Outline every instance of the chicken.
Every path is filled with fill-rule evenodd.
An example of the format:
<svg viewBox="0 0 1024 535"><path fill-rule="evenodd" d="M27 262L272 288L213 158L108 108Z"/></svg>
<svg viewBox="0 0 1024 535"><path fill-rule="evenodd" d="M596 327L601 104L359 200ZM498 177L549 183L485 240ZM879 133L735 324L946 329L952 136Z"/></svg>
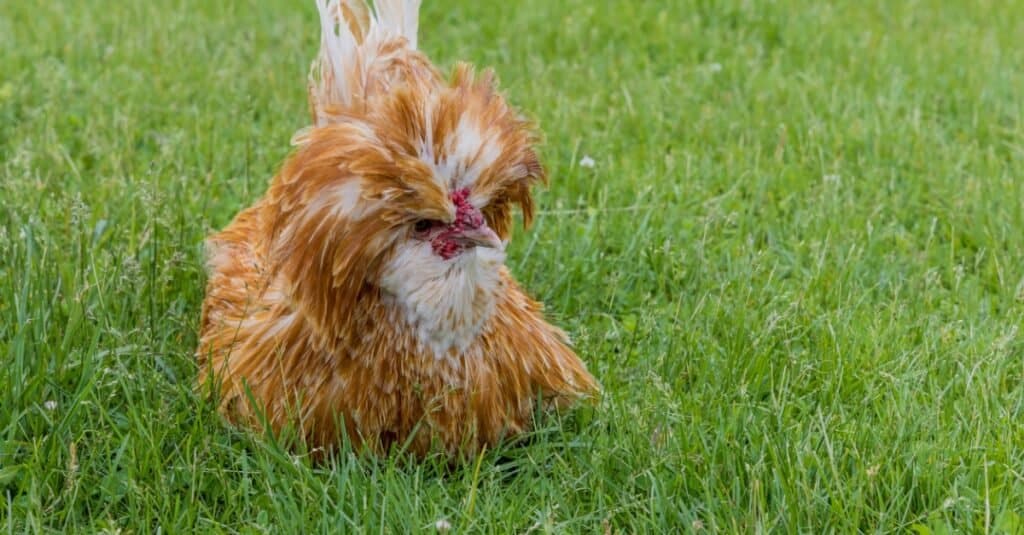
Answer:
<svg viewBox="0 0 1024 535"><path fill-rule="evenodd" d="M530 185L547 179L534 148L536 133L497 91L493 75L459 64L447 80L416 47L419 0L377 0L372 8L362 0L317 0L322 30L321 48L310 72L309 95L313 124L295 135L295 150L271 182L265 195L207 241L209 276L197 353L199 383L217 394L220 412L237 425L260 427L265 421L276 434L293 428L313 451L328 452L347 439L357 448L383 453L402 445L415 455L472 456L502 439L528 430L538 398L558 408L596 397L600 389L561 331L544 320L541 305L523 293L503 263L517 205L527 227L535 210Z"/></svg>

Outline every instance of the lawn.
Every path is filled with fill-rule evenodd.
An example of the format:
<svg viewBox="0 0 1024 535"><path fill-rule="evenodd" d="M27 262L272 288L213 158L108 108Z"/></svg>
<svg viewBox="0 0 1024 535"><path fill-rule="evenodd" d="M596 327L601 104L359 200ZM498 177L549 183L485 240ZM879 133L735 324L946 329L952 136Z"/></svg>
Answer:
<svg viewBox="0 0 1024 535"><path fill-rule="evenodd" d="M441 520L454 532L962 532L1024 531L1024 185L1024 5L1018 2L920 0L905 2L533 0L495 3L424 0L420 45L444 70L460 59L495 68L505 91L542 129L551 186L539 192L540 217L510 245L509 267L569 333L605 391L596 408L540 418L532 440L503 446L462 467L340 454L323 466L283 450L273 439L232 429L193 388L193 357L204 282L202 240L260 194L290 149L289 136L308 123L304 77L319 40L314 2L133 2L0 0L0 528L9 532L431 532Z"/></svg>

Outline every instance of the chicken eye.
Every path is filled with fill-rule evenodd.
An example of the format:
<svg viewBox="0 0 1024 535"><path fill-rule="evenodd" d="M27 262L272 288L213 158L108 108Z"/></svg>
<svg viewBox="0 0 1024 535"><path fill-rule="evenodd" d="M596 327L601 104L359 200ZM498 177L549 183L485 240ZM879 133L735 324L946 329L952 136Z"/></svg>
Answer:
<svg viewBox="0 0 1024 535"><path fill-rule="evenodd" d="M415 222L414 226L414 230L421 233L427 231L435 225L436 221L427 219L422 219Z"/></svg>

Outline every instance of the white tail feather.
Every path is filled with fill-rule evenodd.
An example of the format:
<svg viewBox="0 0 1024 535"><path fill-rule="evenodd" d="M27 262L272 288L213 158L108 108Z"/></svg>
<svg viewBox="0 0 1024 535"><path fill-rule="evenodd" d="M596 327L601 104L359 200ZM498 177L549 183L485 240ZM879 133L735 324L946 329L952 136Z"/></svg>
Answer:
<svg viewBox="0 0 1024 535"><path fill-rule="evenodd" d="M405 37L412 49L417 49L418 17L418 13L420 5L420 0L376 0L376 18L379 23L387 32Z"/></svg>
<svg viewBox="0 0 1024 535"><path fill-rule="evenodd" d="M380 44L396 38L404 38L409 48L415 49L417 45L418 15L421 0L377 0L372 10L365 0L316 0L321 24L321 48L311 67L309 84L310 102L316 125L330 123L330 115L325 109L332 106L346 107L352 104L354 99L365 85L367 68L374 60Z"/></svg>

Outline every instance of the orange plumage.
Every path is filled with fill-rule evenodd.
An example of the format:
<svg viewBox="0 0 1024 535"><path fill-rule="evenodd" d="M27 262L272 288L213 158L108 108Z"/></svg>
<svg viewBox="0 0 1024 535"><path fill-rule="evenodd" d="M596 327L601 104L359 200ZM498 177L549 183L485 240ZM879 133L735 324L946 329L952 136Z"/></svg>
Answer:
<svg viewBox="0 0 1024 535"><path fill-rule="evenodd" d="M504 265L504 246L510 236L513 206L519 205L527 225L533 213L530 185L545 178L533 147L536 135L496 90L490 73L478 77L464 64L446 81L416 47L418 0L377 0L372 10L361 0L318 0L322 26L321 50L310 76L310 102L314 125L295 136L296 150L273 180L264 197L239 214L227 228L209 238L209 278L197 351L201 383L209 378L221 397L220 411L237 424L257 425L261 412L275 431L294 424L311 447L329 450L347 435L355 446L380 451L408 441L410 451L420 456L436 448L450 455L469 454L528 428L537 394L559 406L597 394L598 386L568 345L564 333L544 320L540 305L522 292Z"/></svg>

